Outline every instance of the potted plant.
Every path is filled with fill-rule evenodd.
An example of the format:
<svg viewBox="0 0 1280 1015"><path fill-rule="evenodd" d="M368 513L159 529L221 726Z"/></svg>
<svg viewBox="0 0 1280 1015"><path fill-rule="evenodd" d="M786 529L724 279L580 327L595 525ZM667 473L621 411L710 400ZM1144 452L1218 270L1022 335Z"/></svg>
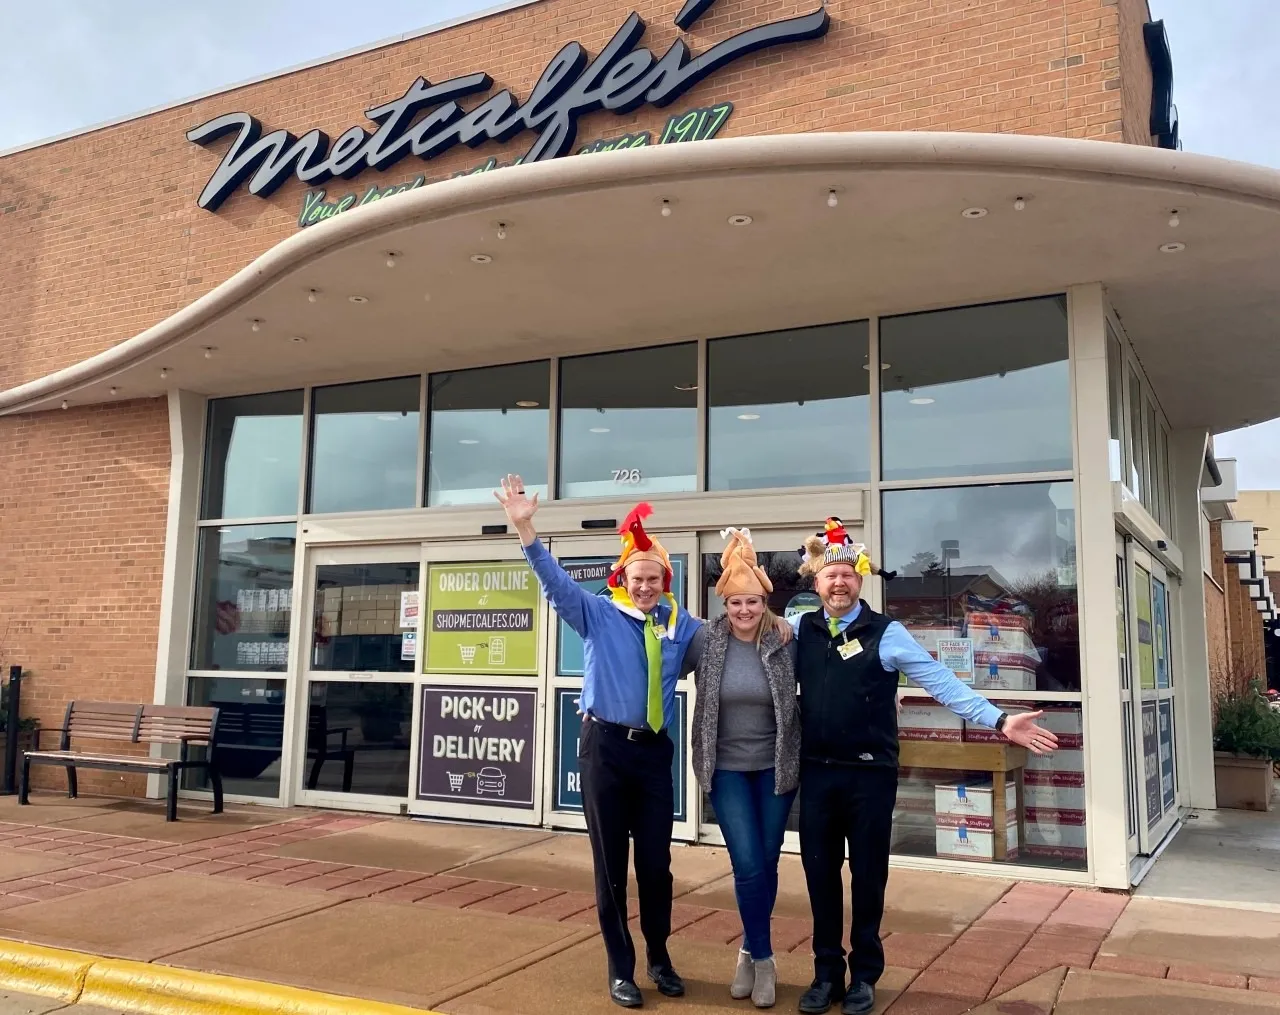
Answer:
<svg viewBox="0 0 1280 1015"><path fill-rule="evenodd" d="M1261 691L1259 682L1253 679L1245 691L1229 691L1219 697L1216 703L1217 716L1214 732L1216 794L1218 807L1266 811L1271 809L1273 782L1273 762L1280 760L1280 712L1275 711Z"/></svg>

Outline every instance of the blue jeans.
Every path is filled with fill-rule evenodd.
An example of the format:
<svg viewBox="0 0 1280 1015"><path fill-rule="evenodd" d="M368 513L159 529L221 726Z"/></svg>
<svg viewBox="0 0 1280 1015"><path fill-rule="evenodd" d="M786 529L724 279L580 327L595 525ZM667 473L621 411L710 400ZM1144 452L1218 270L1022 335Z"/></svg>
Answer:
<svg viewBox="0 0 1280 1015"><path fill-rule="evenodd" d="M744 930L744 948L757 962L772 957L770 923L778 888L778 864L787 821L797 791L775 795L774 769L746 772L715 770L710 789L711 801L731 859L738 907Z"/></svg>

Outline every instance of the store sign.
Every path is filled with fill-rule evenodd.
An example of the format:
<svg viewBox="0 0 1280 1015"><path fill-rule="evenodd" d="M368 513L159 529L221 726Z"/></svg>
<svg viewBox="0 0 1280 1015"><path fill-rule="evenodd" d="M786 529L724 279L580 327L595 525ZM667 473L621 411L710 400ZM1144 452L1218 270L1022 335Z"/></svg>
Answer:
<svg viewBox="0 0 1280 1015"><path fill-rule="evenodd" d="M1168 813L1176 804L1176 784L1174 762L1173 705L1170 700L1159 701L1159 744L1161 775L1161 785L1164 810Z"/></svg>
<svg viewBox="0 0 1280 1015"><path fill-rule="evenodd" d="M431 564L428 570L427 615L424 673L474 673L504 675L537 675L537 624L540 600L539 587L531 569L524 563L489 563Z"/></svg>
<svg viewBox="0 0 1280 1015"><path fill-rule="evenodd" d="M624 116L646 105L663 108L718 71L761 49L820 38L828 32L830 19L824 5L811 13L762 25L737 34L695 57L683 38L677 39L660 59L648 48L637 48L647 26L634 11L593 61L579 42L569 42L551 59L523 103L507 88L466 111L457 100L489 91L494 81L488 73L476 72L433 84L421 76L400 97L364 111L377 130L352 125L331 143L328 134L315 128L297 137L283 128L264 135L261 122L244 111L222 114L186 132L187 140L204 147L234 135L230 147L197 200L200 207L213 212L244 183L253 195L267 198L292 175L313 187L334 178L352 179L365 170L385 171L410 155L429 161L462 144L475 148L487 142L506 143L528 130L538 135L522 161L536 162L566 155L574 149L580 117L602 109ZM686 32L712 6L715 0L690 0L676 17L677 27Z"/></svg>
<svg viewBox="0 0 1280 1015"><path fill-rule="evenodd" d="M1144 781L1148 828L1154 828L1159 822L1163 814L1162 803L1161 770L1159 756L1159 746L1157 708L1156 702L1143 702L1141 712L1143 760L1144 764Z"/></svg>
<svg viewBox="0 0 1280 1015"><path fill-rule="evenodd" d="M710 139L716 136L733 111L733 103L725 102L714 106L691 110L671 117L655 142L653 132L646 131L590 142L579 149L577 155L593 154L623 149ZM398 194L417 189L432 181L423 173L411 180L383 187L372 185L363 194L352 192L339 198L327 199L327 191L323 188L308 191L304 196L298 220L299 229L342 213ZM491 157L478 165L454 174L452 178L479 174L510 165L522 164L524 156L510 163L500 163L496 157Z"/></svg>
<svg viewBox="0 0 1280 1015"><path fill-rule="evenodd" d="M534 805L535 752L534 743L537 712L537 692L531 689L499 687L425 686L421 692L421 732L417 796L419 800L437 800L529 809Z"/></svg>
<svg viewBox="0 0 1280 1015"><path fill-rule="evenodd" d="M577 689L561 688L556 690L556 783L553 801L553 810L575 813L583 813L581 776L578 758L579 742L583 719L579 711L579 697L581 692ZM675 743L672 771L674 791L674 821L681 822L687 820L687 798L685 777L686 763L686 739L685 734L686 692L677 691L675 698L676 719L672 727Z"/></svg>

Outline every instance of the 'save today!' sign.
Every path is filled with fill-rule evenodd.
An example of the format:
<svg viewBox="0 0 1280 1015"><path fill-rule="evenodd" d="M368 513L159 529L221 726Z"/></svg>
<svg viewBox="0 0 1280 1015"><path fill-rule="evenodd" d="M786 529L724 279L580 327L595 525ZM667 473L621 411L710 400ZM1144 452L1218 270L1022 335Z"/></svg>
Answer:
<svg viewBox="0 0 1280 1015"><path fill-rule="evenodd" d="M694 56L683 38L676 40L661 58L639 44L647 26L634 11L593 61L579 42L569 42L551 59L523 104L506 88L467 111L457 100L488 91L494 82L486 72L477 72L433 84L420 76L400 98L364 111L377 128L373 133L356 124L333 141L317 128L296 137L283 128L264 135L261 123L248 112L226 113L188 131L187 139L204 147L234 133L234 140L197 200L200 207L213 212L247 180L249 193L266 198L292 175L314 187L336 177L350 180L367 169L385 171L410 155L429 161L461 143L473 148L489 141L506 143L527 130L539 135L521 161L535 162L567 155L574 148L579 117L604 108L621 116L646 105L664 108L718 70L760 49L821 38L828 32L830 19L824 6L813 12L748 29ZM679 30L688 31L714 4L716 0L688 0L674 19Z"/></svg>

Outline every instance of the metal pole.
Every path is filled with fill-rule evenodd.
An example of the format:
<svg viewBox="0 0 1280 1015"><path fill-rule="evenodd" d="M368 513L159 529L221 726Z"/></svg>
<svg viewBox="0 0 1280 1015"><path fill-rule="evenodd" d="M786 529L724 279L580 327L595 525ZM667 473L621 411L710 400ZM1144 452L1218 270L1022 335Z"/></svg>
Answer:
<svg viewBox="0 0 1280 1015"><path fill-rule="evenodd" d="M16 774L18 751L20 703L20 690L22 674L22 666L11 666L9 674L4 767L3 795L13 795L16 791Z"/></svg>

